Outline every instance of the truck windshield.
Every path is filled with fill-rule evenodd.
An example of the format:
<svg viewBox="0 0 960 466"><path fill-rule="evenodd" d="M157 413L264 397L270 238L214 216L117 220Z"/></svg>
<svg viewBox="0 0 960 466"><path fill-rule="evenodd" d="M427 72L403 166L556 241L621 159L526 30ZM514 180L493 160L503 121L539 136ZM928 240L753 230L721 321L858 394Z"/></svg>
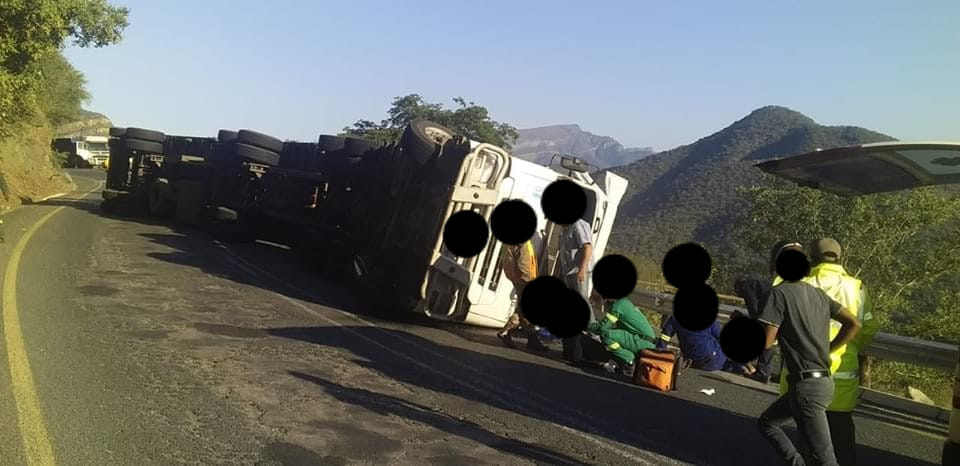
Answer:
<svg viewBox="0 0 960 466"><path fill-rule="evenodd" d="M88 142L86 145L88 150L93 151L108 151L108 147L106 143L95 142Z"/></svg>

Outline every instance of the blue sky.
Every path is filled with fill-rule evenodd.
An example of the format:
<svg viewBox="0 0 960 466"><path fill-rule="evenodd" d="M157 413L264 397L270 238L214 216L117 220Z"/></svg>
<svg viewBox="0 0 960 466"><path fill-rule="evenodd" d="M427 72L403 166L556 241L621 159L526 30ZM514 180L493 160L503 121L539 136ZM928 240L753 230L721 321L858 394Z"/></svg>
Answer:
<svg viewBox="0 0 960 466"><path fill-rule="evenodd" d="M101 49L67 49L68 58L87 76L92 109L106 114L119 126L149 127L175 134L211 135L221 128L253 128L282 138L308 141L362 119L380 120L393 97L418 92L429 100L447 103L458 95L487 107L494 118L521 127L578 122L584 130L614 137L626 145L669 149L715 132L760 106L775 104L799 110L823 124L853 124L911 140L960 140L960 28L960 1L909 1L790 2L516 1L451 2L410 0L398 1L115 1L130 8L130 25L121 44Z"/></svg>

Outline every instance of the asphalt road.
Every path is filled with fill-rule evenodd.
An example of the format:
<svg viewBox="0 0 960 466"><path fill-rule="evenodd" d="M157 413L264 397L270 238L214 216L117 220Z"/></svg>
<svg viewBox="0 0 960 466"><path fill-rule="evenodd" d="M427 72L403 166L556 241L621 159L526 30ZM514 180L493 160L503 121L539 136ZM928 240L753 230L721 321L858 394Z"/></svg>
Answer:
<svg viewBox="0 0 960 466"><path fill-rule="evenodd" d="M72 170L79 192L21 208L5 216L7 242L0 246L0 265L20 264L14 281L8 267L3 290L4 358L0 358L0 417L0 463L5 464L242 464L285 465L404 464L779 464L755 428L755 418L775 397L749 380L735 383L714 374L685 371L678 391L666 395L564 365L556 350L545 356L502 348L490 331L435 324L408 315L398 320L381 319L390 309L367 309L348 291L303 272L287 250L264 244L224 247L202 232L174 226L103 216L99 210L101 171ZM881 414L858 416L861 465L938 464L943 435ZM700 393L701 388L715 388L713 397Z"/></svg>

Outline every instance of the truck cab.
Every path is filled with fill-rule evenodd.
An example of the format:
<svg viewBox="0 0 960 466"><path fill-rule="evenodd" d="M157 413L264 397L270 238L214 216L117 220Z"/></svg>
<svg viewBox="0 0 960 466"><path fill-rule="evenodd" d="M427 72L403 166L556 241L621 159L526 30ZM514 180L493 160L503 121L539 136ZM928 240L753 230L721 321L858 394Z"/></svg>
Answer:
<svg viewBox="0 0 960 466"><path fill-rule="evenodd" d="M469 154L464 157L447 197L447 205L443 216L439 218L439 226L426 274L422 277L416 310L432 318L487 327L502 327L514 310L517 300L513 285L502 272L503 244L491 234L486 247L475 257L457 257L444 247L442 239L442 226L452 214L462 210L473 210L489 221L494 208L501 202L510 199L520 199L532 207L537 216L537 231L533 239L542 275L553 275L557 256L556 245L561 229L546 218L541 209L542 192L552 183L562 179L570 180L584 188L588 204L582 218L592 226L594 250L592 259L594 263L603 255L620 202L626 190L627 181L609 171L600 172L595 180L581 168L582 164L572 158L564 157L561 164L567 173L511 156L504 150L496 146L471 142ZM593 290L590 282L587 290Z"/></svg>
<svg viewBox="0 0 960 466"><path fill-rule="evenodd" d="M67 159L66 163L68 168L84 168L103 167L109 158L110 151L108 146L109 138L105 136L88 136L79 138L58 138L53 141L53 149L67 154Z"/></svg>

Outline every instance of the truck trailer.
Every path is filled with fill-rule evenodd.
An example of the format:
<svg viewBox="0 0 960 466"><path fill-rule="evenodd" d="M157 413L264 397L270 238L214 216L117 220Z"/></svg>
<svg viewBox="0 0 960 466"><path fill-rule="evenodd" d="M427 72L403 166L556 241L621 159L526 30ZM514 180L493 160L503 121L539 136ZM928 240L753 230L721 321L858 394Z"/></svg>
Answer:
<svg viewBox="0 0 960 466"><path fill-rule="evenodd" d="M448 217L462 210L473 210L489 221L493 208L506 199L522 199L535 210L538 222L535 240L542 275L554 273L560 229L542 215L540 198L547 185L565 178L583 187L588 202L583 218L592 226L595 260L602 258L627 181L607 170L591 176L581 161L561 156L559 168L540 165L514 157L500 147L467 139L436 123L422 120L409 123L399 140L386 145L359 138L321 135L316 142L283 141L251 130L220 131L217 138L189 138L134 128L112 130L107 189L103 192L105 208L129 205L135 213L202 225L225 241L247 242L261 240L288 245L317 270L352 287L375 290L381 305L400 312L417 312L435 319L500 328L511 314L517 301L512 284L502 273L503 245L491 234L485 248L475 257L457 257L443 246L443 228Z"/></svg>

